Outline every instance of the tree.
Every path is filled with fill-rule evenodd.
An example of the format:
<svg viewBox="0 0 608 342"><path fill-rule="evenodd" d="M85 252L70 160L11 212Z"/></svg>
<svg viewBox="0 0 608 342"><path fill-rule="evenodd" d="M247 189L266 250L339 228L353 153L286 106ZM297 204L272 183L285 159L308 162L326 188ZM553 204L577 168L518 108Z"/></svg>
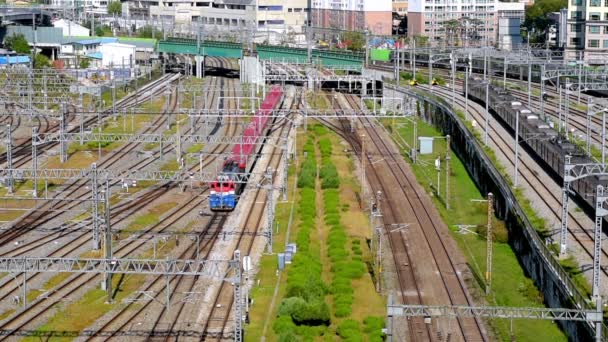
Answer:
<svg viewBox="0 0 608 342"><path fill-rule="evenodd" d="M6 48L14 51L19 54L29 54L31 50L26 39L23 34L19 34L15 33L15 34L5 38L4 45Z"/></svg>
<svg viewBox="0 0 608 342"><path fill-rule="evenodd" d="M546 15L552 12L556 12L563 8L568 6L567 0L536 0L534 5L527 8L526 9L524 25L527 28L528 32L534 32L543 33L548 28L551 22Z"/></svg>
<svg viewBox="0 0 608 342"><path fill-rule="evenodd" d="M50 61L48 57L42 54L39 53L35 55L34 60L34 68L39 69L44 68L48 68L50 65Z"/></svg>
<svg viewBox="0 0 608 342"><path fill-rule="evenodd" d="M89 59L85 58L82 58L79 63L79 67L82 69L86 69L90 66L90 62Z"/></svg>
<svg viewBox="0 0 608 342"><path fill-rule="evenodd" d="M343 39L346 42L348 42L348 46L351 50L358 51L362 50L365 46L365 35L360 32L352 32L352 31L344 34Z"/></svg>
<svg viewBox="0 0 608 342"><path fill-rule="evenodd" d="M450 20L445 21L441 24L443 24L446 34L446 38L448 45L457 45L457 40L458 34L462 28L462 24L459 20L453 19ZM456 38L456 42L455 40L454 38Z"/></svg>
<svg viewBox="0 0 608 342"><path fill-rule="evenodd" d="M153 27L149 25L145 25L147 26L143 26L137 33L138 38L159 38L163 36L162 32Z"/></svg>
<svg viewBox="0 0 608 342"><path fill-rule="evenodd" d="M122 5L120 1L116 0L117 1L110 1L107 6L107 8L108 14L113 15L121 15L122 13Z"/></svg>

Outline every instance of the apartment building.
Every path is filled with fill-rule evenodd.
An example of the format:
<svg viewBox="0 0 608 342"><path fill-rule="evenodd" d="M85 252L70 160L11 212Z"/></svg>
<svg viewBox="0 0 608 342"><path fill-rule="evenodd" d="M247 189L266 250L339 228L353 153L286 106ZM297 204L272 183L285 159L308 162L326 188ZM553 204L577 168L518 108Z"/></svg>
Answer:
<svg viewBox="0 0 608 342"><path fill-rule="evenodd" d="M605 64L608 60L608 0L569 0L568 7L566 54L568 59L583 58L589 64Z"/></svg>
<svg viewBox="0 0 608 342"><path fill-rule="evenodd" d="M398 0L392 0L392 9L394 13L395 11L398 15L403 16L407 14L408 8L408 1Z"/></svg>
<svg viewBox="0 0 608 342"><path fill-rule="evenodd" d="M215 26L219 29L230 30L248 29L255 25L258 31L287 32L301 32L303 26L307 23L308 11L307 0L247 0L225 1L206 0L202 1L182 0L137 0L132 2L134 8L146 8L153 19L163 19L183 23L199 22L205 25Z"/></svg>
<svg viewBox="0 0 608 342"><path fill-rule="evenodd" d="M373 34L380 35L390 35L392 32L392 0L311 0L311 19L313 27L362 32L366 30Z"/></svg>
<svg viewBox="0 0 608 342"><path fill-rule="evenodd" d="M524 3L518 2L502 2L495 0L410 0L408 4L408 36L427 36L432 43L436 43L476 45L496 45L498 38L498 18L524 18ZM458 20L460 25L457 29L451 28L445 23L452 20Z"/></svg>

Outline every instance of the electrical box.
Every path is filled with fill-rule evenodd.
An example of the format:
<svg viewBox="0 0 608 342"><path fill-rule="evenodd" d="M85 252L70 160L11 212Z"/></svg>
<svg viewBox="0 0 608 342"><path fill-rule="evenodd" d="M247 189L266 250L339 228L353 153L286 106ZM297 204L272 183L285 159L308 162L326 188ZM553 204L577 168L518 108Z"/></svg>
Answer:
<svg viewBox="0 0 608 342"><path fill-rule="evenodd" d="M420 154L423 155L428 154L432 154L433 152L433 140L435 140L431 137L419 137Z"/></svg>

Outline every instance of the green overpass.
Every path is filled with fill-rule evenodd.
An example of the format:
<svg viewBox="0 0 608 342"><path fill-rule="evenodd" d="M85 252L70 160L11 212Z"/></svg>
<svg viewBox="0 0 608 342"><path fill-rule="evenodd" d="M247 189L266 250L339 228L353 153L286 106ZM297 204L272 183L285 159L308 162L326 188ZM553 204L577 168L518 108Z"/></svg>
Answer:
<svg viewBox="0 0 608 342"><path fill-rule="evenodd" d="M243 46L239 43L212 41L200 41L200 47L196 39L171 38L159 41L157 48L157 53L193 55L216 57L241 58L243 54ZM363 53L348 51L338 51L322 50L312 49L312 58L320 60L322 65L330 66L349 67L362 67L365 57ZM308 56L307 49L286 47L270 45L255 45L255 51L261 60L278 59L286 59L292 61L305 62Z"/></svg>

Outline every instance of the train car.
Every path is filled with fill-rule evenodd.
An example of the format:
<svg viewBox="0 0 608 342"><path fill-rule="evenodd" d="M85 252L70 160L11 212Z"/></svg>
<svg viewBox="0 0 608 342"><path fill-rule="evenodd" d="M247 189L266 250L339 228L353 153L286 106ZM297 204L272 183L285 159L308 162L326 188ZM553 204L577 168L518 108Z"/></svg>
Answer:
<svg viewBox="0 0 608 342"><path fill-rule="evenodd" d="M230 157L225 160L221 173L217 177L210 185L209 206L211 211L232 211L236 206L238 199L244 188L244 184L235 182L236 174L247 173L247 167L252 165L254 156L256 150L258 137L263 135L271 118L271 111L277 107L281 102L283 97L283 89L278 86L273 86L261 104L260 108L251 121L245 128L242 135L242 143L234 145Z"/></svg>
<svg viewBox="0 0 608 342"><path fill-rule="evenodd" d="M594 164L595 162L578 146L569 141L565 135L556 131L553 127L553 123L543 121L523 104L517 110L512 107L513 102L519 102L511 93L502 88L490 85L488 96L488 108L514 131L516 117L519 113L520 136L525 144L546 164L555 176L563 180L565 157L570 156L572 164ZM594 209L596 188L598 184L607 185L608 180L600 177L587 177L571 183L571 188L579 197L590 206L586 209ZM473 76L469 80L469 98L484 105L486 86L481 84L482 78Z"/></svg>

